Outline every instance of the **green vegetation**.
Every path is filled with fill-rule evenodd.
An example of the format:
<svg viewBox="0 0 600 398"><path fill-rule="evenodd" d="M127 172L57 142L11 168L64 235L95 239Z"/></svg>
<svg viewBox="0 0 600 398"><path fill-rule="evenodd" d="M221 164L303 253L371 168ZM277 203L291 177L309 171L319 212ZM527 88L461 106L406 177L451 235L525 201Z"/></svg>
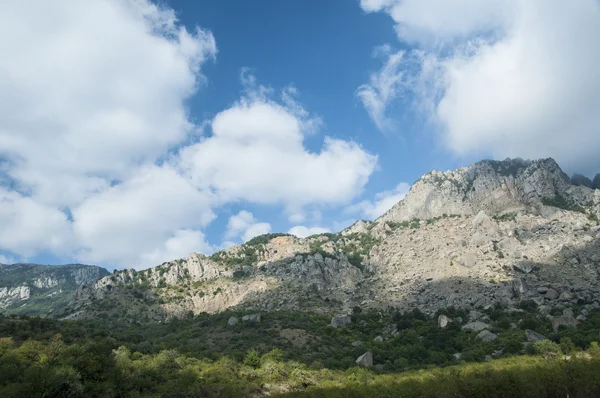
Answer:
<svg viewBox="0 0 600 398"><path fill-rule="evenodd" d="M497 215L493 216L493 219L500 222L512 221L516 221L517 213L513 212L508 212L510 213L504 213L500 215Z"/></svg>
<svg viewBox="0 0 600 398"><path fill-rule="evenodd" d="M567 199L560 195L561 194L556 193L554 198L542 198L542 204L559 208L565 210L569 211L573 211L582 213L586 213L585 209L581 206Z"/></svg>
<svg viewBox="0 0 600 398"><path fill-rule="evenodd" d="M477 341L473 332L462 331L455 321L442 330L437 325L435 319L418 312L380 314L353 308L353 323L344 328L329 327L329 317L292 313L265 313L261 322L227 326L227 320L231 315L242 316L243 312L231 312L214 315L201 314L160 324L116 324L109 321L79 322L32 318L0 317L0 397L42 396L53 397L177 397L185 396L234 397L281 394L293 397L370 397L374 396L433 397L477 396L504 397L531 396L596 396L600 391L600 349L597 342L600 312L591 312L588 320L576 329L562 329L553 334L548 320L536 314L535 303L523 302L521 307L525 312L508 312L498 309L485 311L499 339L489 343ZM530 345L529 355L520 355L526 327L547 335L549 339ZM372 351L378 369L357 368L353 360L366 351ZM468 316L464 312L450 309L441 312L452 318ZM396 335L382 333L382 328L390 324L396 327ZM484 363L476 363L499 352L503 358ZM373 339L380 334L386 336L381 343ZM463 353L460 362L453 357L456 352ZM365 342L355 348L351 343L358 340ZM519 322L515 330L510 324Z"/></svg>

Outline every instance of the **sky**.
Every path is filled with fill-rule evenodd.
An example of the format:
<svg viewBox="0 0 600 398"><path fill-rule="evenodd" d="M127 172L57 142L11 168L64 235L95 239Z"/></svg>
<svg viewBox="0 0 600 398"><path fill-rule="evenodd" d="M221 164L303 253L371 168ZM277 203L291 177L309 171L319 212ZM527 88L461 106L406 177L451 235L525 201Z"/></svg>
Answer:
<svg viewBox="0 0 600 398"><path fill-rule="evenodd" d="M289 232L300 237L342 229L358 219L375 219L404 197L413 182L432 169L446 171L486 158L555 158L567 173L600 173L600 52L600 2L596 0L260 0L205 0L198 2L178 0L56 0L7 1L0 16L0 202L0 263L35 262L44 264L85 263L113 268L146 268L196 252L208 254L267 232Z"/></svg>

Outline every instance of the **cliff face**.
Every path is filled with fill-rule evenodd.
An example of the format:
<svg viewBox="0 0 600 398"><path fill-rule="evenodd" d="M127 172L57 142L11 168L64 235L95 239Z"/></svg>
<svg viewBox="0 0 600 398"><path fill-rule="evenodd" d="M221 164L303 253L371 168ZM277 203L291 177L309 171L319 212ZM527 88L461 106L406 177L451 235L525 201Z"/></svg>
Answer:
<svg viewBox="0 0 600 398"><path fill-rule="evenodd" d="M218 312L232 307L264 311L286 310L325 313L347 313L354 307L411 309L415 307L427 312L450 306L474 309L499 304L510 307L523 300L533 300L544 313L576 303L592 308L600 308L600 232L597 219L600 214L600 191L574 185L551 158L537 161L508 160L503 162L483 161L468 167L445 173L431 172L419 179L405 198L375 222L360 221L338 234L324 234L301 239L283 233L261 236L208 257L196 254L143 271L125 270L105 277L88 287L81 287L70 304L53 315L60 318L118 317L133 320L159 320L204 312Z"/></svg>
<svg viewBox="0 0 600 398"><path fill-rule="evenodd" d="M527 210L532 213L539 212L542 204L564 202L572 206L588 206L596 200L592 189L571 185L569 177L564 173L553 159L547 159L532 161L514 160L496 161L484 160L470 166L452 171L443 172L433 171L420 178L413 186L405 199L397 204L382 217L381 221L403 222L414 218L427 219L442 216L443 214L474 215L483 210L490 215L519 210Z"/></svg>
<svg viewBox="0 0 600 398"><path fill-rule="evenodd" d="M10 314L44 315L66 304L79 286L92 283L108 274L107 270L96 266L78 265L48 266L33 264L18 264L8 265L0 264L0 311Z"/></svg>

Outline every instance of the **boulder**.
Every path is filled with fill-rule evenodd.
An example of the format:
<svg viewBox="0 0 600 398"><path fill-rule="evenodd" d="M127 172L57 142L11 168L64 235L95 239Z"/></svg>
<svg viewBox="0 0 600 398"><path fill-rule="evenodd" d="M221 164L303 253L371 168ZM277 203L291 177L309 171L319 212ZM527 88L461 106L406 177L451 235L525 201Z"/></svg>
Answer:
<svg viewBox="0 0 600 398"><path fill-rule="evenodd" d="M564 314L562 316L556 317L552 320L552 325L554 332L558 331L559 327L563 326L571 328L575 328L578 323L579 323L572 315Z"/></svg>
<svg viewBox="0 0 600 398"><path fill-rule="evenodd" d="M356 359L356 363L360 366L371 367L373 366L373 357L372 352L369 351L360 356Z"/></svg>
<svg viewBox="0 0 600 398"><path fill-rule="evenodd" d="M485 342L489 342L497 339L498 337L499 336L494 333L493 333L488 330L483 330L477 334L476 338Z"/></svg>
<svg viewBox="0 0 600 398"><path fill-rule="evenodd" d="M545 295L545 298L552 300L557 298L559 297L559 293L555 290L550 288L551 289L548 289Z"/></svg>
<svg viewBox="0 0 600 398"><path fill-rule="evenodd" d="M469 312L469 321L474 321L478 320L484 316L484 314L478 311L474 310L473 310Z"/></svg>
<svg viewBox="0 0 600 398"><path fill-rule="evenodd" d="M462 330L468 330L476 332L479 332L485 329L489 329L491 327L490 325L483 322L477 321L473 322L471 322L467 324L462 327Z"/></svg>
<svg viewBox="0 0 600 398"><path fill-rule="evenodd" d="M373 340L376 342L383 342L383 338L382 336L378 336Z"/></svg>
<svg viewBox="0 0 600 398"><path fill-rule="evenodd" d="M583 322L587 320L587 317L585 315L581 314L576 317L576 321Z"/></svg>
<svg viewBox="0 0 600 398"><path fill-rule="evenodd" d="M449 323L453 321L445 315L439 315L438 320L438 327L442 328L446 328L448 324Z"/></svg>
<svg viewBox="0 0 600 398"><path fill-rule="evenodd" d="M354 347L358 347L363 345L363 342L359 340L353 342L350 344Z"/></svg>
<svg viewBox="0 0 600 398"><path fill-rule="evenodd" d="M517 263L512 267L521 272L526 274L530 273L536 268L536 264L532 262L528 261L522 261Z"/></svg>
<svg viewBox="0 0 600 398"><path fill-rule="evenodd" d="M348 315L345 315L341 316L333 317L331 321L331 326L338 328L339 327L343 327L351 323L351 317Z"/></svg>
<svg viewBox="0 0 600 398"><path fill-rule="evenodd" d="M546 337L545 336L534 331L526 328L525 333L528 342L533 343L546 339Z"/></svg>
<svg viewBox="0 0 600 398"><path fill-rule="evenodd" d="M238 324L239 320L237 317L231 316L228 321L228 326L233 326L237 324Z"/></svg>
<svg viewBox="0 0 600 398"><path fill-rule="evenodd" d="M471 252L467 252L458 259L459 264L468 268L472 268L476 265L477 257L475 253Z"/></svg>
<svg viewBox="0 0 600 398"><path fill-rule="evenodd" d="M254 322L259 323L261 320L261 315L259 314L249 314L251 315L246 315L242 317L242 321L247 322Z"/></svg>
<svg viewBox="0 0 600 398"><path fill-rule="evenodd" d="M573 299L573 295L569 292L568 291L564 291L560 294L559 299L559 300L564 301L569 301Z"/></svg>

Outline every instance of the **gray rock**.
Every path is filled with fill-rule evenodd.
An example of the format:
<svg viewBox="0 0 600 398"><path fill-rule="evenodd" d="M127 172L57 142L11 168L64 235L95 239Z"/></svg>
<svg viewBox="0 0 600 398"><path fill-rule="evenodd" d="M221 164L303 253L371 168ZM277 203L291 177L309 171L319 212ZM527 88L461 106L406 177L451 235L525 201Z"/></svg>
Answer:
<svg viewBox="0 0 600 398"><path fill-rule="evenodd" d="M533 343L546 339L546 337L532 330L527 329L526 331L525 329L525 334L528 341L528 342Z"/></svg>
<svg viewBox="0 0 600 398"><path fill-rule="evenodd" d="M546 292L550 289L547 287L538 287L537 290L538 293L543 294L548 293Z"/></svg>
<svg viewBox="0 0 600 398"><path fill-rule="evenodd" d="M454 356L454 357L457 361L461 359L462 355L462 353L456 353L452 355Z"/></svg>
<svg viewBox="0 0 600 398"><path fill-rule="evenodd" d="M485 329L489 329L491 326L488 324L482 322L476 321L475 322L471 322L465 325L460 329L464 330L468 330L476 332L479 332Z"/></svg>
<svg viewBox="0 0 600 398"><path fill-rule="evenodd" d="M339 327L343 327L351 323L351 317L348 315L345 315L341 316L333 317L331 321L331 326L338 328Z"/></svg>
<svg viewBox="0 0 600 398"><path fill-rule="evenodd" d="M369 351L358 357L355 363L361 366L370 367L374 366L373 365L373 357L372 352Z"/></svg>
<svg viewBox="0 0 600 398"><path fill-rule="evenodd" d="M532 262L528 261L521 261L514 265L513 267L517 270L521 272L526 274L530 273L536 268L536 264Z"/></svg>
<svg viewBox="0 0 600 398"><path fill-rule="evenodd" d="M477 257L475 253L471 252L467 252L458 259L459 264L460 264L466 267L471 268L475 266L477 261Z"/></svg>
<svg viewBox="0 0 600 398"><path fill-rule="evenodd" d="M469 321L474 321L478 320L484 316L484 314L478 311L473 310L469 312Z"/></svg>
<svg viewBox="0 0 600 398"><path fill-rule="evenodd" d="M246 315L242 317L242 321L247 322L254 322L259 323L261 320L261 315L259 314L249 314L251 315Z"/></svg>
<svg viewBox="0 0 600 398"><path fill-rule="evenodd" d="M552 326L554 331L558 331L559 327L563 326L571 328L575 328L578 322L573 316L569 315L564 315L557 317L554 318L552 322Z"/></svg>
<svg viewBox="0 0 600 398"><path fill-rule="evenodd" d="M559 300L564 301L569 301L573 299L573 295L569 292L567 291L565 291L561 293L559 297Z"/></svg>
<svg viewBox="0 0 600 398"><path fill-rule="evenodd" d="M228 326L233 326L237 324L238 324L239 320L237 317L231 316L228 321Z"/></svg>
<svg viewBox="0 0 600 398"><path fill-rule="evenodd" d="M497 339L498 337L499 336L494 333L493 333L488 330L483 330L477 334L476 338L485 342L489 342Z"/></svg>
<svg viewBox="0 0 600 398"><path fill-rule="evenodd" d="M442 328L446 328L448 324L449 323L453 321L445 315L439 315L438 320L438 327Z"/></svg>
<svg viewBox="0 0 600 398"><path fill-rule="evenodd" d="M383 338L382 336L378 336L373 340L376 342L383 342Z"/></svg>
<svg viewBox="0 0 600 398"><path fill-rule="evenodd" d="M550 288L551 289L548 289L545 295L545 298L552 300L557 298L559 297L559 293L555 290Z"/></svg>
<svg viewBox="0 0 600 398"><path fill-rule="evenodd" d="M457 317L453 319L454 322L458 324L462 324L463 322L463 321L462 317Z"/></svg>
<svg viewBox="0 0 600 398"><path fill-rule="evenodd" d="M363 342L359 340L353 342L350 344L354 347L358 347L363 345Z"/></svg>
<svg viewBox="0 0 600 398"><path fill-rule="evenodd" d="M567 308L563 310L563 315L564 315L572 317L574 316L574 313L572 309L571 308Z"/></svg>
<svg viewBox="0 0 600 398"><path fill-rule="evenodd" d="M365 320L362 320L358 323L362 326L364 327L369 323Z"/></svg>
<svg viewBox="0 0 600 398"><path fill-rule="evenodd" d="M587 317L585 315L581 314L576 317L576 321L583 322L587 320Z"/></svg>

